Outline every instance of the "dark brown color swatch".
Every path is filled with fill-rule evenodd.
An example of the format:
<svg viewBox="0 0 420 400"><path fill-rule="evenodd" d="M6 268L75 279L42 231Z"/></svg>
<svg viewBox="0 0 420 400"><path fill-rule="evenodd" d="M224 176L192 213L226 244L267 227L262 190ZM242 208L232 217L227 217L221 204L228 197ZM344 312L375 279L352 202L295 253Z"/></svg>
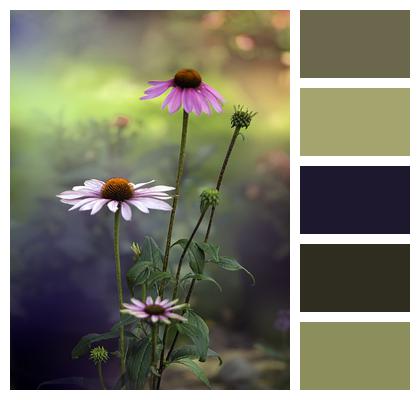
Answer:
<svg viewBox="0 0 420 400"><path fill-rule="evenodd" d="M301 73L301 78L336 78L340 77L359 78L367 77L388 78L405 78L410 76L410 12L405 10L313 10L309 11L301 11L300 17Z"/></svg>
<svg viewBox="0 0 420 400"><path fill-rule="evenodd" d="M301 312L410 312L410 249L408 244L302 244L300 250Z"/></svg>

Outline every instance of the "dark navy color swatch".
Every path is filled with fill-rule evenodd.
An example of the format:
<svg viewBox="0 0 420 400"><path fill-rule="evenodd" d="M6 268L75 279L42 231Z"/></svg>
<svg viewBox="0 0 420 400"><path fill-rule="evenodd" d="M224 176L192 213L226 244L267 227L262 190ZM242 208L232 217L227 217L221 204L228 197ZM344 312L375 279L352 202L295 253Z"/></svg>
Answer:
<svg viewBox="0 0 420 400"><path fill-rule="evenodd" d="M348 166L308 167L300 168L300 221L302 234L408 234L410 230L410 171L408 166Z"/></svg>

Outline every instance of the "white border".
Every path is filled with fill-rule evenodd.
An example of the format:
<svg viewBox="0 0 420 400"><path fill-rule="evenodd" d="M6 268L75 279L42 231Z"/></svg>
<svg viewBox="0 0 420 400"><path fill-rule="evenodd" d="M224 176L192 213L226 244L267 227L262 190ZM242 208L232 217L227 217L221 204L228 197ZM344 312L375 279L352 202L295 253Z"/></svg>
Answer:
<svg viewBox="0 0 420 400"><path fill-rule="evenodd" d="M420 108L417 77L419 53L418 43L420 20L418 13L418 1L414 0L319 0L262 0L238 3L234 0L180 1L174 2L159 0L144 3L138 0L104 0L100 1L78 0L39 0L35 3L30 0L5 1L1 2L0 37L2 55L1 72L5 82L10 77L9 48L10 35L9 26L9 9L70 9L85 10L92 9L115 10L138 9L151 10L182 9L187 10L248 9L291 10L291 234L291 391L263 391L261 395L273 400L280 396L286 399L352 399L356 398L383 399L411 399L420 397L419 339L419 322L420 298L415 291L419 284L417 269L420 264L418 248L418 230L420 215L417 206L420 199L418 187L419 177L419 125L417 113ZM330 165L334 162L341 162L345 165L367 165L368 159L359 164L347 157L342 161L321 157L316 161L299 157L299 87L411 87L411 156L400 165L411 165L411 236L403 235L395 243L411 243L411 311L407 318L387 313L380 313L381 320L391 321L403 318L411 321L411 391L403 391L299 391L299 321L311 318L326 321L330 318L346 321L350 316L343 313L317 313L311 317L299 312L299 242L311 242L311 235L299 235L299 165ZM366 79L351 80L341 79L299 79L299 12L302 9L411 9L411 78L398 80ZM6 118L1 119L2 128L1 164L2 182L9 184L9 117L9 93L3 84L0 108ZM226 398L233 396L254 397L254 391L215 392L207 391L173 391L169 393L162 391L153 393L154 398L168 397L191 399L198 395L204 399L220 396ZM22 399L23 391L9 391L9 371L10 361L3 350L1 361L0 379L3 396ZM9 261L9 224L10 206L8 198L3 198L1 254ZM3 277L0 281L2 300L6 315L9 315L10 305L9 270L3 267ZM369 235L369 239L359 235L351 235L353 239L340 235L341 240L350 240L377 243L386 243L397 239L387 235ZM104 398L141 396L138 392L124 391L102 391L99 395ZM29 392L30 398L52 398L56 396L55 391ZM1 342L4 347L9 341L9 319L1 331ZM374 158L372 162L382 162L374 165L396 165L394 160ZM315 240L319 243L331 243L332 237L320 234ZM75 394L71 391L60 391L60 398L73 398ZM93 396L90 391L80 392L76 396L87 397ZM364 314L368 317L376 318L376 316Z"/></svg>

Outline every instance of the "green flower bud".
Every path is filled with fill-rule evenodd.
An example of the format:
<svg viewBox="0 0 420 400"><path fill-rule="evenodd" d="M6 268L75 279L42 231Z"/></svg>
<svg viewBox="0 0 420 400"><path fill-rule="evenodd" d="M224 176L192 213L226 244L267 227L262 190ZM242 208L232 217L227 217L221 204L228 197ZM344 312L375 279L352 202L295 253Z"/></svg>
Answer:
<svg viewBox="0 0 420 400"><path fill-rule="evenodd" d="M137 242L132 242L131 247L132 252L133 250L134 256L134 261L136 261L140 258L141 254L141 249Z"/></svg>
<svg viewBox="0 0 420 400"><path fill-rule="evenodd" d="M201 212L202 212L208 207L214 207L218 205L219 203L219 191L216 189L212 189L208 188L208 189L203 190L200 196L201 201L200 206Z"/></svg>
<svg viewBox="0 0 420 400"><path fill-rule="evenodd" d="M107 350L102 346L98 346L90 350L90 357L89 357L95 364L96 365L99 363L103 363L107 361L109 359L109 355Z"/></svg>
<svg viewBox="0 0 420 400"><path fill-rule="evenodd" d="M258 113L247 110L249 109L245 110L243 106L237 105L239 106L234 106L234 112L231 118L231 127L239 128L243 128L247 129L250 125L252 118Z"/></svg>

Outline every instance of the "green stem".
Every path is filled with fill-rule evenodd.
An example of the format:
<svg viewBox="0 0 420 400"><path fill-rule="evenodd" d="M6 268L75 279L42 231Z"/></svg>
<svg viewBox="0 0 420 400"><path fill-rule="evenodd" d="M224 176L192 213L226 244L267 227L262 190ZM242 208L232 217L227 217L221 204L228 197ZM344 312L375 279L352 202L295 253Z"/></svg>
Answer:
<svg viewBox="0 0 420 400"><path fill-rule="evenodd" d="M123 294L121 272L119 241L120 214L121 212L120 207L115 213L114 222L114 243L115 265L116 277L118 293L119 306L119 310L121 311L123 302ZM125 370L125 347L124 328L122 325L119 329L119 342L120 360L121 374L124 374Z"/></svg>
<svg viewBox="0 0 420 400"><path fill-rule="evenodd" d="M158 371L158 369L156 364L156 360L157 340L157 323L152 323L152 355L151 366L156 370L154 371ZM153 372L152 373L152 390L155 386L156 377Z"/></svg>
<svg viewBox="0 0 420 400"><path fill-rule="evenodd" d="M99 378L100 383L103 390L107 390L104 380L102 370L102 363L100 362L98 362L97 367Z"/></svg>
<svg viewBox="0 0 420 400"><path fill-rule="evenodd" d="M142 287L141 291L142 295L142 302L145 302L147 293L147 289L146 284L143 284Z"/></svg>
<svg viewBox="0 0 420 400"><path fill-rule="evenodd" d="M169 255L171 246L172 234L175 218L178 201L180 195L181 183L183 173L186 150L187 135L188 123L189 114L183 110L183 117L181 139L178 162L176 182L175 187L175 191L172 203L172 209L171 211L167 234L165 250L163 261L163 267L162 269L164 273L168 269ZM163 281L159 289L159 293L162 297L163 293L164 287Z"/></svg>
<svg viewBox="0 0 420 400"><path fill-rule="evenodd" d="M240 128L236 127L231 139L231 141L229 145L217 180L216 189L220 191L225 172L229 161L234 147L238 136L239 136ZM215 212L215 207L212 207L210 216L205 237L204 242L208 241L210 234L213 220ZM190 300L194 287L195 287L196 279L192 279L191 283L185 299L184 303L188 303ZM167 354L166 359L168 361L171 354L175 347L177 340L179 336L178 330L175 335L169 350ZM161 361L161 369L163 365Z"/></svg>
<svg viewBox="0 0 420 400"><path fill-rule="evenodd" d="M220 191L220 189L226 169L234 147L236 142L237 138L239 135L240 128L236 127L232 137L226 154L217 180L216 189ZM207 242L210 235L210 233L215 212L215 207L212 207L207 229L204 242Z"/></svg>
<svg viewBox="0 0 420 400"><path fill-rule="evenodd" d="M199 218L181 254L178 264L176 273L174 290L173 291L172 296L172 300L175 300L177 296L179 286L180 274L182 266L183 261L194 238L202 222L207 211L208 207L205 207L205 208L201 213Z"/></svg>
<svg viewBox="0 0 420 400"><path fill-rule="evenodd" d="M202 222L207 211L208 207L206 207L201 213L199 218L181 254L178 265L176 273L176 280L174 288L172 295L172 301L176 298L179 286L180 274L182 266L183 261L192 242ZM164 350L166 346L167 337L169 326L165 326L163 335L162 340L162 350L160 355L160 359L159 372L161 376L164 368L164 362L165 358L164 354ZM158 377L157 384L157 389L161 388L160 387L161 377Z"/></svg>

